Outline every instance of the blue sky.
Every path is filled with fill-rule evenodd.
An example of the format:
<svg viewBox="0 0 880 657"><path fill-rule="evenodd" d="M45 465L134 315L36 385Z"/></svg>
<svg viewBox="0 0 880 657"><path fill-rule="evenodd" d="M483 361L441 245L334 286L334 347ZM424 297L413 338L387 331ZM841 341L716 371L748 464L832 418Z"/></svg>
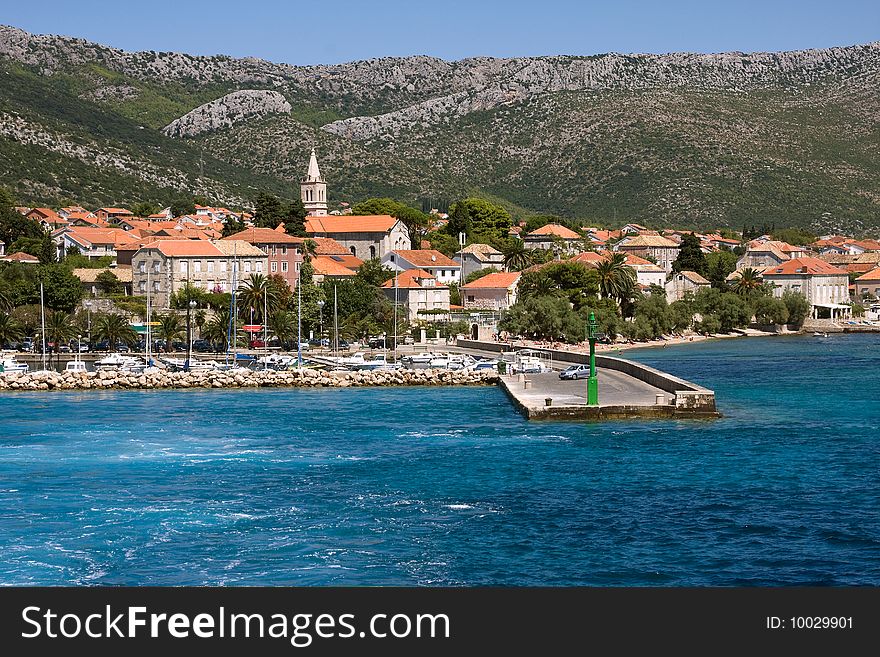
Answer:
<svg viewBox="0 0 880 657"><path fill-rule="evenodd" d="M435 0L427 3L420 0L247 0L142 0L134 3L126 0L28 0L14 3L4 0L0 9L0 22L35 32L76 36L129 50L152 50L257 57L294 64L334 63L374 57L425 54L448 59L485 55L502 57L540 55L688 51L702 52L784 50L864 43L880 39L880 0L724 0L608 0L600 3L593 0Z"/></svg>

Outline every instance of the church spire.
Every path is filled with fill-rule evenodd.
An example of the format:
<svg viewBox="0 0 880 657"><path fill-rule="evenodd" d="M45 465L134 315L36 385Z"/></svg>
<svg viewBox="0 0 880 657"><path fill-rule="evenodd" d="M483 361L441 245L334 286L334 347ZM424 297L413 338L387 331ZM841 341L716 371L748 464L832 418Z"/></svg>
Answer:
<svg viewBox="0 0 880 657"><path fill-rule="evenodd" d="M319 169L315 149L312 148L306 176L303 180L303 182L324 182Z"/></svg>

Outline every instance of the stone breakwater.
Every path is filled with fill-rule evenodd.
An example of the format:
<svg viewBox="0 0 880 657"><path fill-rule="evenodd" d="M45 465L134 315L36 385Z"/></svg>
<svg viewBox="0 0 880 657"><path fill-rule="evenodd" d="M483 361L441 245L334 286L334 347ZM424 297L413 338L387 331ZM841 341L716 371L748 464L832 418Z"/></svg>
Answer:
<svg viewBox="0 0 880 657"><path fill-rule="evenodd" d="M471 385L495 384L499 381L498 373L491 371L404 370L385 370L342 372L327 372L304 369L287 371L252 371L248 370L185 372L159 371L141 374L118 371L107 371L80 373L70 372L0 373L0 390L61 390L116 389L229 388L277 387L341 387Z"/></svg>

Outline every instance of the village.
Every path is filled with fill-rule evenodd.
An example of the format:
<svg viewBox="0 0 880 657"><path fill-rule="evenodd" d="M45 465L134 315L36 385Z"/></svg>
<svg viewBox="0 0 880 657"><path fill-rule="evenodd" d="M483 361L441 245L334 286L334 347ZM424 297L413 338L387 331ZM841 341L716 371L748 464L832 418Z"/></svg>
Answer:
<svg viewBox="0 0 880 657"><path fill-rule="evenodd" d="M4 305L0 339L6 350L43 353L42 332L49 353L103 351L187 352L187 365L192 351L221 352L257 350L298 351L323 349L338 354L341 348L393 348L396 357L398 345L448 345L456 338L496 342L517 340L522 347L571 345L572 350L584 349L586 312L595 310L603 327L605 348L707 336L755 332L880 330L880 240L826 234L808 244L791 244L764 233L750 236L727 231L702 234L683 230L655 230L631 222L614 230L586 226L574 231L570 222L496 221L494 233L479 224L480 202L468 199L477 210L467 232L448 233L457 217L433 209L419 230L393 214L356 214L347 203L329 211L326 181L313 150L299 189L304 215L300 236L288 233L284 223L262 227L254 213L195 204L193 212L176 216L170 208L142 217L119 207L14 208L51 238L53 261L76 261L69 273L82 285L71 308L52 308L49 330L17 317L18 305L8 286L23 275L12 272L40 265L46 254L28 253L0 242L0 291ZM735 299L751 299L748 306L726 308ZM504 250L478 239L487 235ZM441 244L432 243L431 235L443 235ZM347 294L341 307L338 300L340 288ZM374 207L389 199L372 199Z"/></svg>

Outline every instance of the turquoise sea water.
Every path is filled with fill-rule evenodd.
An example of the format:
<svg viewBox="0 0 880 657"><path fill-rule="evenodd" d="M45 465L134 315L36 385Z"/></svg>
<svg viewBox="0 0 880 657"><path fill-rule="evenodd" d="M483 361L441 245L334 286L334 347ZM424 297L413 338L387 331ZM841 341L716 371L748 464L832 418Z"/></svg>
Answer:
<svg viewBox="0 0 880 657"><path fill-rule="evenodd" d="M880 335L728 340L633 352L626 355L715 389L724 419L712 421L622 421L594 424L525 422L497 387L472 388L24 393L0 396L0 584L179 585L188 584L361 585L880 585L880 402Z"/></svg>

